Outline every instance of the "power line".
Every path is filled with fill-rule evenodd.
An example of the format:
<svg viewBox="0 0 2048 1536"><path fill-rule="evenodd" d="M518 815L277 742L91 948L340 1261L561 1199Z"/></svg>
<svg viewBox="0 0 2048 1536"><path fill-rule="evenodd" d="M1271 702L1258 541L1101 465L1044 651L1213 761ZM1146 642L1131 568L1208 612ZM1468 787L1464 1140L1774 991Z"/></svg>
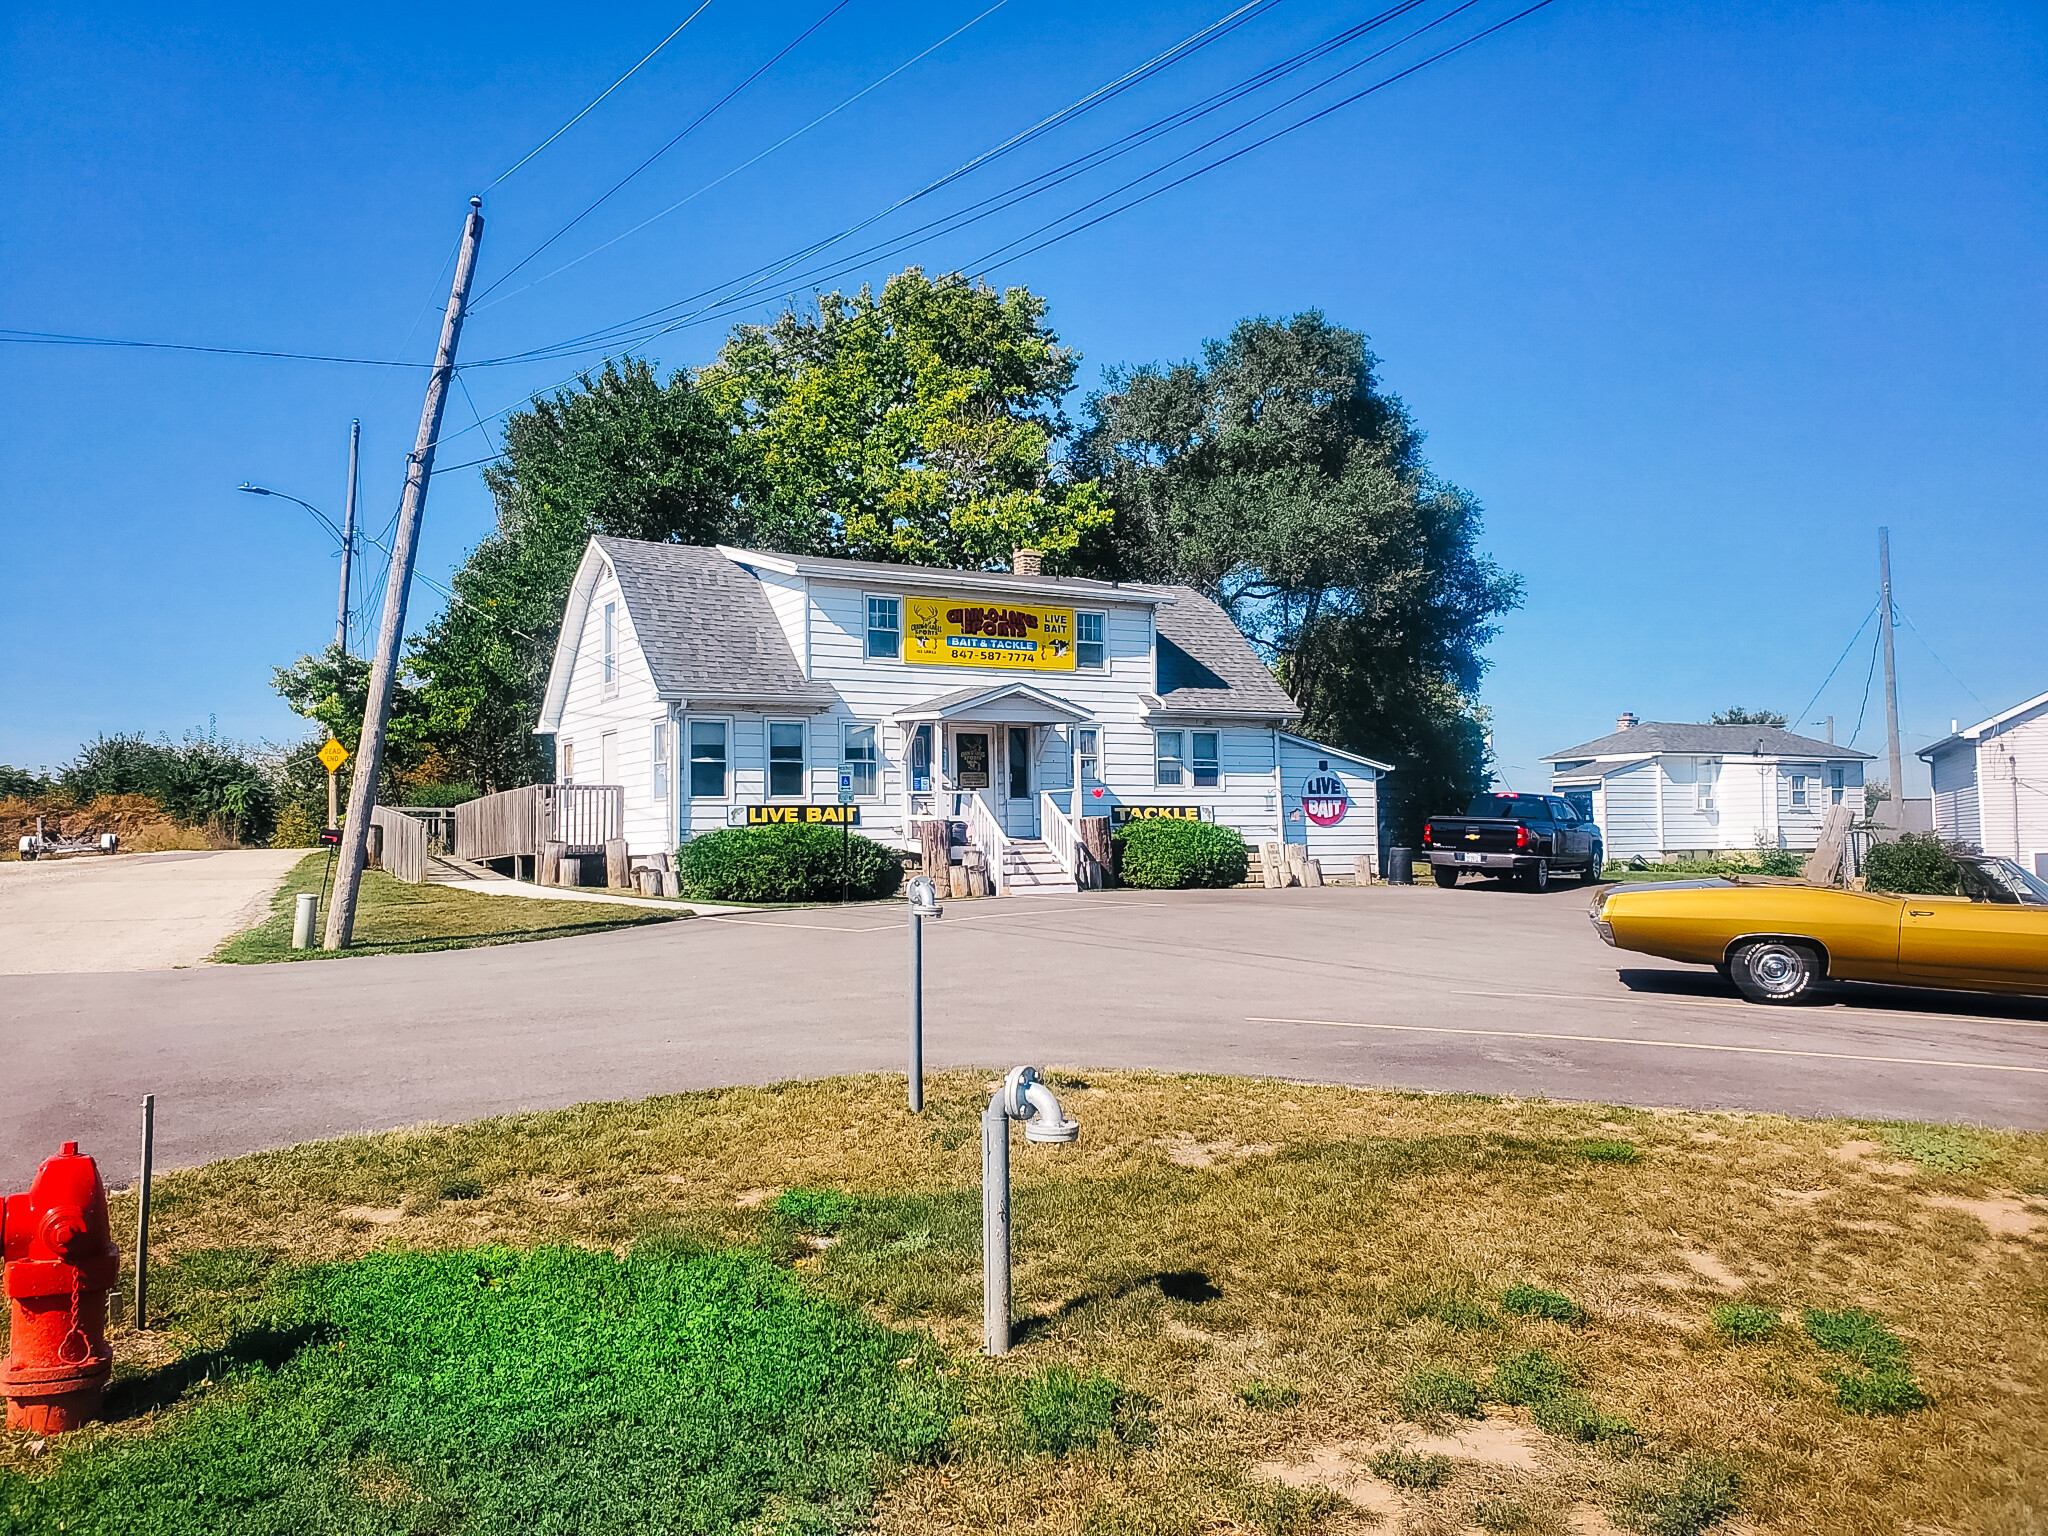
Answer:
<svg viewBox="0 0 2048 1536"><path fill-rule="evenodd" d="M515 264L476 297L483 298L575 227L776 64L846 7L852 0L837 0L830 8L799 35L696 117L671 139Z"/></svg>
<svg viewBox="0 0 2048 1536"><path fill-rule="evenodd" d="M702 0L695 10L643 57L563 125L501 174L486 188L486 192L495 188L536 157L579 122L657 55L710 5L711 0Z"/></svg>
<svg viewBox="0 0 2048 1536"><path fill-rule="evenodd" d="M1859 709L1856 726L1849 740L1849 746L1854 746L1860 734L1868 704L1882 637L1881 633L1874 637L1870 665L1866 677L1866 683ZM1895 798L1902 793L1900 786L1894 785L1891 790Z"/></svg>
<svg viewBox="0 0 2048 1536"><path fill-rule="evenodd" d="M1796 723L1803 725L1809 713L1860 637L1864 629L1876 614L1878 605L1874 603L1858 626L1842 653L1807 703L1793 718Z"/></svg>
<svg viewBox="0 0 2048 1536"><path fill-rule="evenodd" d="M1009 2L997 0L978 15L798 129L676 202L536 279L475 309L484 309L503 302L575 266L676 211L800 137L948 44Z"/></svg>
<svg viewBox="0 0 2048 1536"><path fill-rule="evenodd" d="M1988 708L1983 701L1948 665L1933 648L1910 618L1894 603L1894 612L1903 620L1946 673L1981 707Z"/></svg>
<svg viewBox="0 0 2048 1536"><path fill-rule="evenodd" d="M375 359L325 354L312 354L280 350L244 348L42 332L0 329L0 343L73 346L93 346L129 349L169 350L219 355L397 368L429 368L431 364L397 360Z"/></svg>

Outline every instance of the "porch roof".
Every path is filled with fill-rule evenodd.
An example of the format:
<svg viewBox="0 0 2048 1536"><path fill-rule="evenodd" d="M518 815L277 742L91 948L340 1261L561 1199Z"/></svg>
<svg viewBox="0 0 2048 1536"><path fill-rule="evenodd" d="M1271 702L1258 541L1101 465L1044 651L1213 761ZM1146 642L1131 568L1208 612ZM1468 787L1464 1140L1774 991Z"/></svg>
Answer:
<svg viewBox="0 0 2048 1536"><path fill-rule="evenodd" d="M957 721L1027 724L1065 724L1085 721L1090 716L1063 698L1033 685L1013 681L950 691L896 711L892 718L902 722Z"/></svg>

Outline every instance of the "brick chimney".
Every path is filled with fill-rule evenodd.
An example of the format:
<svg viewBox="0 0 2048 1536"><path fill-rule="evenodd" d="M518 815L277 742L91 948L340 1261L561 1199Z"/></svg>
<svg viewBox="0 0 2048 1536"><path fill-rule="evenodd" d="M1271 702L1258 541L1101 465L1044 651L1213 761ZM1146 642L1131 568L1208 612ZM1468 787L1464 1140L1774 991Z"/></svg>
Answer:
<svg viewBox="0 0 2048 1536"><path fill-rule="evenodd" d="M1617 731L1626 731L1635 727L1638 723L1637 717L1631 712L1623 712L1617 717L1616 726Z"/></svg>
<svg viewBox="0 0 2048 1536"><path fill-rule="evenodd" d="M1013 574L1035 577L1042 575L1042 551L1035 548L1021 547L1014 550L1011 570Z"/></svg>

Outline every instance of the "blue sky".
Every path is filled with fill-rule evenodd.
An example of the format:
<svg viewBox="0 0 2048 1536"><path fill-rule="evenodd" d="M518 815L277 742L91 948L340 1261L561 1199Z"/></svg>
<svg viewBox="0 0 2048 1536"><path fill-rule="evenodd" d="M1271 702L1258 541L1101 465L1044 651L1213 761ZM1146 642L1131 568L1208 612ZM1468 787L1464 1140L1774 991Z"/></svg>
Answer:
<svg viewBox="0 0 2048 1536"><path fill-rule="evenodd" d="M1433 464L1487 507L1486 547L1527 580L1528 605L1504 625L1485 690L1506 780L1536 783L1542 754L1610 730L1615 713L1693 720L1731 702L1799 710L1874 604L1876 526L1892 527L1906 748L2048 688L2048 303L2048 11L2032 5L1555 3L1460 54L1076 238L987 270L1045 295L1091 386L1103 365L1187 356L1242 316L1316 308L1366 333L1428 437ZM425 361L466 199L545 138L688 14L689 7L56 7L10 6L0 67L0 327ZM149 352L0 346L10 428L0 436L0 762L55 763L101 729L296 737L268 673L332 634L334 562L321 532L290 504L235 494L250 479L340 511L350 417L364 420L363 511L375 530L389 521L418 414L419 371ZM1112 12L1063 0L1011 0L861 101L666 217L530 288L520 287L698 190L977 16L990 0L852 0L805 43L476 309L463 343L474 363L577 335L789 254L884 207L1231 10L1229 0ZM831 0L719 0L579 125L488 194L481 288L820 16ZM1366 17L1326 0L1278 0L1202 52L959 187L962 203L1107 141ZM973 266L1009 238L1195 142L1186 133L1030 206L856 270ZM443 579L492 521L473 468L435 477L420 570ZM1882 754L1883 712L1866 632L1807 714ZM448 432L557 382L590 359L468 369ZM731 318L666 335L648 348L665 368L706 362ZM1520 8L1483 0L1430 35L1453 41ZM441 450L444 470L497 446L474 427ZM1350 77L1352 89L1421 56L1419 41ZM1305 83L1361 57L1360 43L1299 78Z"/></svg>

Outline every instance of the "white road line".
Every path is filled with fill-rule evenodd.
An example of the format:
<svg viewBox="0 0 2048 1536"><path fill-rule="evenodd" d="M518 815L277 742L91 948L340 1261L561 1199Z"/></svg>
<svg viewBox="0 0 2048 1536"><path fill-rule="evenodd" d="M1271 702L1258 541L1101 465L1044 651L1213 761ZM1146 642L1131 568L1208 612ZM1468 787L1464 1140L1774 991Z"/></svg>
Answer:
<svg viewBox="0 0 2048 1536"><path fill-rule="evenodd" d="M2048 1067L1910 1058L1720 1044L1524 1031L1491 1030L1250 1016L1246 1022L1284 1024L1369 1030L1526 1039L1805 1058L1832 1059L1881 1064L1897 1064L1967 1070L1986 1070L2048 1075Z"/></svg>
<svg viewBox="0 0 2048 1536"><path fill-rule="evenodd" d="M1172 904L1161 902L1104 902L1062 903L1053 898L1035 897L1016 899L1029 904L1005 910L965 913L958 912L958 903L948 919L957 923L984 922L999 919L1082 913L1112 908L1153 908ZM769 916L736 916L725 914L702 914L702 920L746 926L851 933L898 932L904 926L900 920L856 927L779 921Z"/></svg>

